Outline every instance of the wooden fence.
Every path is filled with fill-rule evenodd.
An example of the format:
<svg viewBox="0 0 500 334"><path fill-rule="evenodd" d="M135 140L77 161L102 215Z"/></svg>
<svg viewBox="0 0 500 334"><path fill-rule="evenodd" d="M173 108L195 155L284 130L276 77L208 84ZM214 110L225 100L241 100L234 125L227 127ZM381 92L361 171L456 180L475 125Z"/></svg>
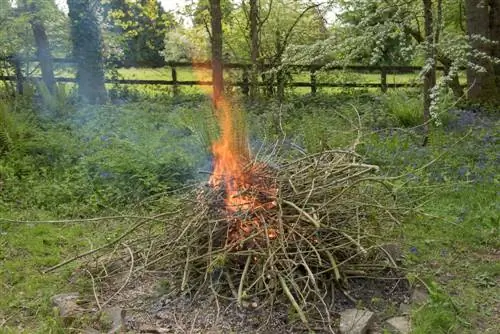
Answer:
<svg viewBox="0 0 500 334"><path fill-rule="evenodd" d="M379 88L382 92L386 92L388 88L413 87L417 87L421 84L409 83L396 83L388 84L387 79L388 74L403 74L414 73L420 71L422 67L410 66L368 66L360 65L338 66L310 65L286 65L285 69L298 73L309 73L310 82L293 82L287 83L286 87L309 87L312 94L316 93L318 88L325 87L348 87L371 88ZM171 80L116 79L106 79L106 83L115 84L140 85L167 85L175 88L181 86L212 85L212 81L182 80L178 80L178 68L188 68L211 69L211 62L196 63L186 62L168 62L165 66L171 69ZM317 75L319 71L328 73L334 71L344 71L352 73L378 73L380 77L380 83L332 82L318 82ZM241 70L242 72L240 81L234 82L226 82L228 86L241 87L244 94L248 94L250 85L249 78L250 64L234 63L226 63L223 68ZM36 58L22 61L11 57L0 60L9 61L13 66L16 75L0 75L0 80L5 81L16 81L18 89L22 86L22 81L25 80L21 72L22 62L37 62ZM73 59L61 58L53 58L54 64L74 64ZM56 82L71 83L75 83L77 79L66 77L56 77ZM263 82L259 82L259 86L268 86L270 83ZM37 80L41 80L41 77L30 77L30 79ZM265 71L272 68L264 66L261 70ZM276 81L272 85L277 86ZM441 67L437 70L443 70Z"/></svg>

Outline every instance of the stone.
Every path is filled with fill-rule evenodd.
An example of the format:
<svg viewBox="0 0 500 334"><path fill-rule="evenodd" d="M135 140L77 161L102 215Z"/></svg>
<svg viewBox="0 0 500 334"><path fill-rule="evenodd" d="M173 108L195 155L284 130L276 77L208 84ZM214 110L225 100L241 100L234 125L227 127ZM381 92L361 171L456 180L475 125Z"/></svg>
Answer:
<svg viewBox="0 0 500 334"><path fill-rule="evenodd" d="M391 333L400 334L409 334L410 332L410 322L408 318L403 316L399 316L401 317L395 317L391 318L386 321L387 327L387 328Z"/></svg>
<svg viewBox="0 0 500 334"><path fill-rule="evenodd" d="M375 316L373 312L367 310L350 309L343 311L340 315L340 333L345 334L366 334L372 325L375 319Z"/></svg>
<svg viewBox="0 0 500 334"><path fill-rule="evenodd" d="M101 315L101 320L102 320L111 325L111 329L108 334L118 333L123 330L124 330L126 326L125 321L125 317L126 311L118 307L110 307L112 308L103 309Z"/></svg>
<svg viewBox="0 0 500 334"><path fill-rule="evenodd" d="M399 307L399 310L402 315L409 315L411 310L411 305L406 303L401 303Z"/></svg>
<svg viewBox="0 0 500 334"><path fill-rule="evenodd" d="M59 315L63 320L63 321L67 326L85 310L79 306L77 302L80 296L79 293L62 293L64 294L59 294L52 297L51 300L53 306L56 307Z"/></svg>
<svg viewBox="0 0 500 334"><path fill-rule="evenodd" d="M413 291L411 297L411 303L418 305L420 305L426 303L429 299L429 295L427 289L423 287L416 287Z"/></svg>

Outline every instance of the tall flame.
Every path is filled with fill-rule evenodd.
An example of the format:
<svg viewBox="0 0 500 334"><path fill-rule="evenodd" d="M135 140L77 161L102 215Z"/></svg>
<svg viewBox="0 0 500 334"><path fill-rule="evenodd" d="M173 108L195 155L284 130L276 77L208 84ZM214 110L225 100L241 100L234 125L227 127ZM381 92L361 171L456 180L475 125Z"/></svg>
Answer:
<svg viewBox="0 0 500 334"><path fill-rule="evenodd" d="M211 90L211 86L202 86L207 94L211 96L216 107L216 115L220 131L220 135L218 139L212 143L212 150L214 161L213 172L208 183L215 187L224 187L226 194L226 202L228 210L237 211L243 204L239 195L237 196L239 192L244 190L249 184L249 179L244 170L250 159L247 134L244 127L235 125L240 119L241 115L238 110L234 109L229 100L222 94L215 97ZM211 73L200 67L195 66L194 69L195 74L199 81L209 81Z"/></svg>
<svg viewBox="0 0 500 334"><path fill-rule="evenodd" d="M225 208L229 224L227 243L233 243L246 238L256 231L260 233L263 220L262 211L276 206L275 198L277 189L275 185L269 185L264 180L265 166L251 161L251 153L249 148L246 127L242 125L241 112L226 99L223 93L216 97L211 91L211 86L204 86L205 92L211 96L216 107L216 116L219 124L220 132L219 138L211 144L214 161L213 171L208 183L213 187L225 190ZM193 67L199 81L205 81L212 74L202 68ZM267 236L271 239L276 238L276 229L267 228Z"/></svg>

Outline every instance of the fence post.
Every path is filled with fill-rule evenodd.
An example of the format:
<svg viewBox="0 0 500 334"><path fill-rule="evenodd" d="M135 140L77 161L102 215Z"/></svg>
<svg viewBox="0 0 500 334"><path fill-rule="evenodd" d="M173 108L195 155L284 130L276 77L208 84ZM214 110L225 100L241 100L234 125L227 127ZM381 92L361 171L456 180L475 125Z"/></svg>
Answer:
<svg viewBox="0 0 500 334"><path fill-rule="evenodd" d="M177 72L175 67L173 66L171 66L171 73L173 84L173 95L176 96L177 96L179 92L177 91L179 90L177 76Z"/></svg>
<svg viewBox="0 0 500 334"><path fill-rule="evenodd" d="M311 89L311 93L313 96L316 95L317 89L316 82L316 71L315 69L311 69L310 74Z"/></svg>
<svg viewBox="0 0 500 334"><path fill-rule="evenodd" d="M385 67L381 67L381 91L384 93L388 92L387 91L387 71Z"/></svg>
<svg viewBox="0 0 500 334"><path fill-rule="evenodd" d="M245 66L243 70L242 79L242 93L246 96L250 95L249 94L250 87L249 86L249 75L248 68Z"/></svg>

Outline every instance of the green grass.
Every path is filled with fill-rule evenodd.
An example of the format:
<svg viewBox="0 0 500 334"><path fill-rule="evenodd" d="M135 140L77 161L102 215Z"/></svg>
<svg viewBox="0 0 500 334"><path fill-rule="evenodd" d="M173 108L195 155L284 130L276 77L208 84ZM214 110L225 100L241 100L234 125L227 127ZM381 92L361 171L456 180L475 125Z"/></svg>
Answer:
<svg viewBox="0 0 500 334"><path fill-rule="evenodd" d="M75 279L79 276L74 274L75 265L69 265L53 273L43 275L42 271L70 257L103 243L108 238L113 236L119 228L115 225L102 221L98 223L74 224L12 223L0 222L1 239L0 256L0 284L2 288L2 298L0 298L0 333L67 333L51 306L50 297L56 294L77 291L89 291L89 282ZM39 212L35 217L40 218Z"/></svg>
<svg viewBox="0 0 500 334"><path fill-rule="evenodd" d="M92 299L90 280L84 274L77 280L73 274L74 264L50 274L41 274L42 270L83 251L98 247L130 226L127 221L84 223L15 223L1 219L34 220L83 217L127 213L143 215L149 212L168 211L169 199L152 204L136 205L150 195L164 192L187 168L196 175L196 168L203 160L213 127L209 102L198 96L185 96L176 100L162 96L145 98L147 91L136 96L142 102L128 102L123 105L76 109L59 119L57 127L50 121L42 121L39 126L22 126L23 118L16 112L17 135L10 151L0 157L0 287L0 333L66 333L48 301L53 294L77 290ZM406 114L403 108L417 108L413 106L388 105L380 96L366 93L344 93L339 95L310 97L296 96L281 106L270 100L246 107L252 140L272 143L284 130L288 139L312 152L349 145L358 134L358 111L363 129L362 141L359 148L369 163L379 164L386 175L407 175L393 182L395 193L405 201L417 199L420 205L400 227L409 279L415 284L426 284L432 291L428 304L412 309L413 333L499 333L498 303L500 270L498 249L499 244L497 141L498 123L490 122L488 127L473 127L470 135L460 129L433 128L429 147L421 148L421 136L414 131L390 129L402 125L393 115ZM151 71L148 78L169 74ZM424 169L420 168L434 159L438 159ZM412 104L416 104L419 97L412 97ZM127 75L138 74L132 68ZM165 179L156 178L164 171Z"/></svg>

